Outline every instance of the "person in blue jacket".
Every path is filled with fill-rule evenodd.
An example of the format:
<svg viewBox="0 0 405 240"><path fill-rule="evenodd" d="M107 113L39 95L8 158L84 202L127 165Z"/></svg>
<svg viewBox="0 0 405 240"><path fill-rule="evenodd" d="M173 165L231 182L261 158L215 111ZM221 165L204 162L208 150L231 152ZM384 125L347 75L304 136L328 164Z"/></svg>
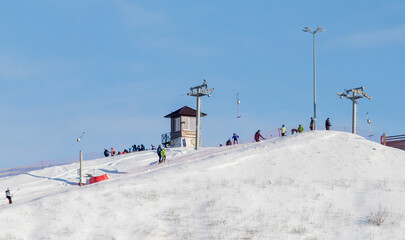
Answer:
<svg viewBox="0 0 405 240"><path fill-rule="evenodd" d="M235 134L237 133L233 133L233 137L232 135L233 141L234 146L236 142L237 145L238 144L238 140L239 136L237 135Z"/></svg>

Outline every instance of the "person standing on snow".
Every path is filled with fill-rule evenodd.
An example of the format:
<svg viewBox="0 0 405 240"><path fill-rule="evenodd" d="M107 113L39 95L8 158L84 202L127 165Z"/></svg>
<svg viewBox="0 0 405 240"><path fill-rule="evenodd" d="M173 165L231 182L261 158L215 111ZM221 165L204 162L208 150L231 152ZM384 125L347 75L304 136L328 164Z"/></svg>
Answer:
<svg viewBox="0 0 405 240"><path fill-rule="evenodd" d="M161 153L162 149L160 144L157 149L157 154L159 158L158 162L160 163L161 161Z"/></svg>
<svg viewBox="0 0 405 240"><path fill-rule="evenodd" d="M238 140L239 136L234 133L233 134L233 138L232 136L233 140L233 144L235 145L235 143L238 144Z"/></svg>
<svg viewBox="0 0 405 240"><path fill-rule="evenodd" d="M286 136L286 131L287 131L284 124L283 124L280 130L281 132L281 136Z"/></svg>
<svg viewBox="0 0 405 240"><path fill-rule="evenodd" d="M9 201L9 204L12 204L12 193L11 195L10 191L8 187L6 191L5 190L6 197Z"/></svg>
<svg viewBox="0 0 405 240"><path fill-rule="evenodd" d="M313 117L311 117L310 124L310 129L311 131L314 130L314 121Z"/></svg>
<svg viewBox="0 0 405 240"><path fill-rule="evenodd" d="M228 139L226 143L226 146L228 146L232 145L231 139Z"/></svg>
<svg viewBox="0 0 405 240"><path fill-rule="evenodd" d="M260 138L265 139L267 138L265 138L260 134L260 130L259 130L255 133L254 138L254 140L257 142L261 141L260 140Z"/></svg>
<svg viewBox="0 0 405 240"><path fill-rule="evenodd" d="M165 162L166 158L166 155L164 147L161 151L161 161L158 162L161 163Z"/></svg>
<svg viewBox="0 0 405 240"><path fill-rule="evenodd" d="M114 156L115 154L115 149L114 151L113 147L111 147L111 152L110 150L111 156Z"/></svg>
<svg viewBox="0 0 405 240"><path fill-rule="evenodd" d="M328 117L325 123L325 126L326 130L330 130L331 125L332 126L330 122L330 120Z"/></svg>
<svg viewBox="0 0 405 240"><path fill-rule="evenodd" d="M304 129L302 125L300 124L297 130L298 130L299 134L300 133L304 132Z"/></svg>
<svg viewBox="0 0 405 240"><path fill-rule="evenodd" d="M104 151L104 156L107 157L109 157L109 152L106 147Z"/></svg>

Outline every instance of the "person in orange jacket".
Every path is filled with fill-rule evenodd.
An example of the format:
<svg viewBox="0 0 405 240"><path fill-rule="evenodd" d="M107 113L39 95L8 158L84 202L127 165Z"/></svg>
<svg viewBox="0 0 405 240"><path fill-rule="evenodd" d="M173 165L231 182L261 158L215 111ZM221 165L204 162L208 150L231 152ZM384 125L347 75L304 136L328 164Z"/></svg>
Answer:
<svg viewBox="0 0 405 240"><path fill-rule="evenodd" d="M110 152L111 156L114 156L115 154L115 149L114 151L113 147L111 147L111 151Z"/></svg>

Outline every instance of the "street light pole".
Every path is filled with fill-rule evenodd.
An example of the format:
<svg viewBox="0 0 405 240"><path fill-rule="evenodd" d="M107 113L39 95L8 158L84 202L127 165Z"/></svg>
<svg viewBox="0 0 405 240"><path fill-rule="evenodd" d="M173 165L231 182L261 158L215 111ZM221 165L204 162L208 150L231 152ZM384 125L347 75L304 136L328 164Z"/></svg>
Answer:
<svg viewBox="0 0 405 240"><path fill-rule="evenodd" d="M316 66L315 41L315 34L318 32L322 32L326 30L322 27L318 27L315 31L313 31L307 27L306 26L303 30L304 32L308 32L312 34L313 36L313 81L314 87L313 85L314 91L314 114L313 121L314 119L313 125L313 129L316 130Z"/></svg>
<svg viewBox="0 0 405 240"><path fill-rule="evenodd" d="M314 87L313 85L314 93L314 124L313 129L316 130L316 62L315 45L315 32L313 35L313 81Z"/></svg>

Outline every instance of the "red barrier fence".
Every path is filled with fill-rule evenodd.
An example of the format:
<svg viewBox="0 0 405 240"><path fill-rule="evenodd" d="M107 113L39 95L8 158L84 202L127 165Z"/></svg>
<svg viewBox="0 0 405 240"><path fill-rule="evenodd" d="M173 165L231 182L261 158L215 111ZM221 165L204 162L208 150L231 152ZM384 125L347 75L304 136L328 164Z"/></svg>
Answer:
<svg viewBox="0 0 405 240"><path fill-rule="evenodd" d="M89 181L90 181L90 185L91 184L102 181L107 180L108 178L107 174L104 174L104 175L93 177L91 177Z"/></svg>
<svg viewBox="0 0 405 240"><path fill-rule="evenodd" d="M387 137L385 133L381 136L381 144L392 147L397 148L403 150L405 150L405 135L400 135L388 136Z"/></svg>

